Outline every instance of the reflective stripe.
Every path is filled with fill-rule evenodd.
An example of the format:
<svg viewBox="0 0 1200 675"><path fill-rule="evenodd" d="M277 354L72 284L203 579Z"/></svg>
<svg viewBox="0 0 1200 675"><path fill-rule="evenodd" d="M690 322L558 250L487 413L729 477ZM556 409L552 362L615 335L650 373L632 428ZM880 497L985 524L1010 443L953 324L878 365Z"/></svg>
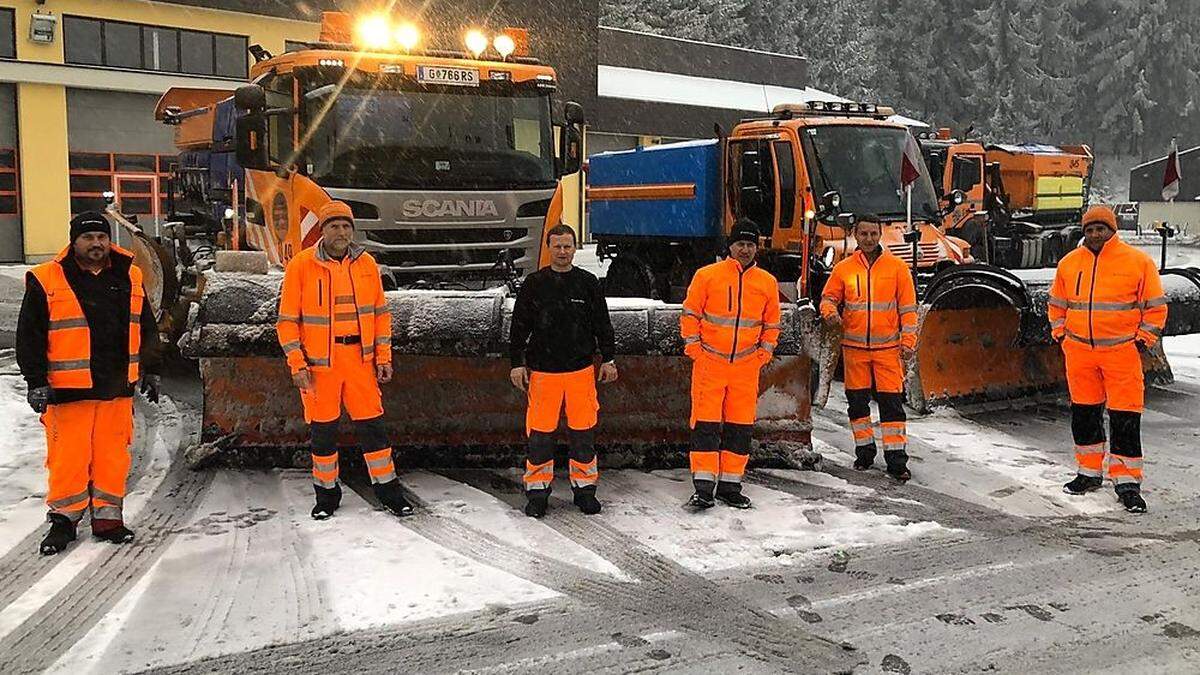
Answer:
<svg viewBox="0 0 1200 675"><path fill-rule="evenodd" d="M1160 337L1163 335L1162 329L1156 326L1144 323L1140 323L1138 329L1150 334Z"/></svg>
<svg viewBox="0 0 1200 675"><path fill-rule="evenodd" d="M49 330L57 330L75 328L87 328L88 324L86 318L81 317L79 318L74 318L54 320L49 322Z"/></svg>
<svg viewBox="0 0 1200 675"><path fill-rule="evenodd" d="M288 322L297 323L300 321L300 317L295 315L291 315L279 314L277 319L282 322Z"/></svg>
<svg viewBox="0 0 1200 675"><path fill-rule="evenodd" d="M855 437L855 443L857 447L862 447L876 444L875 443L875 439L872 433L872 435L862 438Z"/></svg>
<svg viewBox="0 0 1200 675"><path fill-rule="evenodd" d="M850 421L851 430L869 430L873 429L873 424L870 418L861 418L859 419Z"/></svg>
<svg viewBox="0 0 1200 675"><path fill-rule="evenodd" d="M1141 470L1143 466L1143 458L1131 457L1125 457L1113 454L1109 454L1110 466L1114 463L1118 463L1129 469L1137 470Z"/></svg>
<svg viewBox="0 0 1200 675"><path fill-rule="evenodd" d="M337 487L337 479L326 480L318 478L314 474L313 481L314 484L326 489L332 489Z"/></svg>
<svg viewBox="0 0 1200 675"><path fill-rule="evenodd" d="M889 452L901 450L906 450L906 442L902 441L891 441L893 442L884 441L882 444L884 452Z"/></svg>
<svg viewBox="0 0 1200 675"><path fill-rule="evenodd" d="M1065 324L1065 319L1056 319L1051 322L1052 329L1063 327Z"/></svg>
<svg viewBox="0 0 1200 675"><path fill-rule="evenodd" d="M366 459L366 455L364 453L364 460L369 469L384 469L392 464L392 458L389 456L379 458L374 460Z"/></svg>
<svg viewBox="0 0 1200 675"><path fill-rule="evenodd" d="M123 520L122 509L118 506L104 506L93 509L93 521L96 519L119 520Z"/></svg>
<svg viewBox="0 0 1200 675"><path fill-rule="evenodd" d="M123 498L119 497L98 489L93 486L91 490L93 500L99 499L110 503L111 504L119 506L123 504Z"/></svg>
<svg viewBox="0 0 1200 675"><path fill-rule="evenodd" d="M73 505L82 500L88 500L90 497L90 492L86 490L78 494L47 502L47 506L52 509L62 509ZM86 503L79 508L85 508Z"/></svg>
<svg viewBox="0 0 1200 675"><path fill-rule="evenodd" d="M129 364L135 364L140 363L140 354L131 354L129 357Z"/></svg>
<svg viewBox="0 0 1200 675"><path fill-rule="evenodd" d="M716 481L718 475L714 472L704 471L693 471L692 476L693 480L699 480Z"/></svg>
<svg viewBox="0 0 1200 675"><path fill-rule="evenodd" d="M1048 301L1048 305L1059 308L1064 309L1068 308L1068 304L1066 300L1051 296Z"/></svg>
<svg viewBox="0 0 1200 675"><path fill-rule="evenodd" d="M334 316L335 321L357 321L359 315L355 312L336 312Z"/></svg>
<svg viewBox="0 0 1200 675"><path fill-rule="evenodd" d="M690 316L698 318L702 318L700 314L686 307L682 307L682 314L686 316Z"/></svg>
<svg viewBox="0 0 1200 675"><path fill-rule="evenodd" d="M1135 336L1122 337L1118 338L1096 338L1091 340L1067 330L1066 333L1067 337L1085 344L1094 344L1097 346L1113 346L1122 344L1133 341Z"/></svg>
<svg viewBox="0 0 1200 675"><path fill-rule="evenodd" d="M912 334L917 332L917 326L913 325L906 325L901 327L901 334Z"/></svg>
<svg viewBox="0 0 1200 675"><path fill-rule="evenodd" d="M386 346L392 344L392 335L383 335L376 337L374 342L375 346Z"/></svg>
<svg viewBox="0 0 1200 675"><path fill-rule="evenodd" d="M756 345L740 351L732 355L733 359L738 359L753 353L760 347L756 343ZM729 358L731 355L727 352L723 352L703 343L701 345L703 349L709 352L720 356L724 358Z"/></svg>
<svg viewBox="0 0 1200 675"><path fill-rule="evenodd" d="M49 361L48 370L52 372L66 371L85 370L90 369L90 359L77 360Z"/></svg>
<svg viewBox="0 0 1200 675"><path fill-rule="evenodd" d="M1121 475L1117 476L1113 476L1112 478L1115 484L1137 484L1141 482L1139 479L1133 476Z"/></svg>
<svg viewBox="0 0 1200 675"><path fill-rule="evenodd" d="M772 354L776 346L774 343L766 342L765 341L760 343L760 348L767 352Z"/></svg>
<svg viewBox="0 0 1200 675"><path fill-rule="evenodd" d="M1090 302L1071 301L1067 303L1067 309L1080 310L1115 311L1122 311L1134 309L1138 307L1138 303L1134 302L1121 303L1111 302Z"/></svg>
<svg viewBox="0 0 1200 675"><path fill-rule="evenodd" d="M345 303L352 304L356 301L353 295L339 295L334 298L334 303Z"/></svg>
<svg viewBox="0 0 1200 675"><path fill-rule="evenodd" d="M739 474L725 472L721 472L718 478L719 482L740 484L743 480L743 476Z"/></svg>
<svg viewBox="0 0 1200 675"><path fill-rule="evenodd" d="M299 350L301 349L301 343L298 341L292 341L290 342L284 343L280 346L284 352L289 352Z"/></svg>
<svg viewBox="0 0 1200 675"><path fill-rule="evenodd" d="M330 320L328 316L310 315L303 315L301 318L301 322L313 325L330 325Z"/></svg>
<svg viewBox="0 0 1200 675"><path fill-rule="evenodd" d="M379 475L371 474L371 482L374 484L381 484L390 482L396 480L397 476L393 470L389 470L387 473Z"/></svg>
<svg viewBox="0 0 1200 675"><path fill-rule="evenodd" d="M1146 309L1159 306L1166 305L1168 301L1164 296L1159 296L1159 297L1143 301L1140 305L1141 309Z"/></svg>
<svg viewBox="0 0 1200 675"><path fill-rule="evenodd" d="M903 305L898 308L898 312L901 314L910 313L915 313L917 310L917 305Z"/></svg>
<svg viewBox="0 0 1200 675"><path fill-rule="evenodd" d="M389 308L385 305L383 306L376 306L373 313L377 316L381 316L389 314Z"/></svg>
<svg viewBox="0 0 1200 675"><path fill-rule="evenodd" d="M863 311L867 310L874 311L886 311L896 309L897 302L893 301L883 302L884 303L868 302L846 302L844 307L848 310L854 310Z"/></svg>
<svg viewBox="0 0 1200 675"><path fill-rule="evenodd" d="M1091 477L1103 477L1102 471L1098 469L1084 468L1086 467L1078 466L1077 469L1077 473L1084 476Z"/></svg>
<svg viewBox="0 0 1200 675"><path fill-rule="evenodd" d="M868 344L877 344L881 345L888 342L892 342L900 339L900 333L897 332L887 336L881 337L871 336L871 343L867 343L867 335L843 333L843 342L852 342L865 345Z"/></svg>
<svg viewBox="0 0 1200 675"><path fill-rule="evenodd" d="M767 323L763 325L764 330L776 330L781 329L781 324L775 323Z"/></svg>
<svg viewBox="0 0 1200 675"><path fill-rule="evenodd" d="M312 460L313 466L315 470L319 470L324 472L335 471L339 468L339 460L335 455L326 460L320 459L321 456L317 456L313 455Z"/></svg>
<svg viewBox="0 0 1200 675"><path fill-rule="evenodd" d="M685 336L682 341L686 344L690 344L700 342L701 338L698 336Z"/></svg>
<svg viewBox="0 0 1200 675"><path fill-rule="evenodd" d="M322 359L315 359L306 357L306 361L309 366L330 366L330 361L328 358Z"/></svg>
<svg viewBox="0 0 1200 675"><path fill-rule="evenodd" d="M141 320L141 314L131 314L130 319L131 324L140 324Z"/></svg>
<svg viewBox="0 0 1200 675"><path fill-rule="evenodd" d="M703 320L716 325L745 328L757 327L762 324L761 320L733 317L723 317L705 313L702 318Z"/></svg>

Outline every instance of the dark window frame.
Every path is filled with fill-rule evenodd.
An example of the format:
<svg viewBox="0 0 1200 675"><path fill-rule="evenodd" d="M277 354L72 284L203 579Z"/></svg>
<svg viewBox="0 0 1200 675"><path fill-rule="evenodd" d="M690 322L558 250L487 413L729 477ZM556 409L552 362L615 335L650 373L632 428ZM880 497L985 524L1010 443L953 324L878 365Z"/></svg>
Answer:
<svg viewBox="0 0 1200 675"><path fill-rule="evenodd" d="M11 153L12 161L12 167L0 166L0 174L13 174L13 190L0 190L0 197L5 202L12 199L13 211L0 210L0 215L14 215L19 217L22 213L21 198L20 163L18 149L14 148L0 148L0 153L7 155Z"/></svg>
<svg viewBox="0 0 1200 675"><path fill-rule="evenodd" d="M241 57L247 74L251 65L248 50L251 36L244 34L218 32L182 27L124 21L100 17L66 14L62 16L64 49L65 54L67 38L65 26L68 20L94 21L100 24L101 64L89 64L66 61L67 64L81 67L97 67L127 71L189 76L231 80L245 80L247 75L223 75L218 71L217 44L217 37L233 38L242 41ZM134 68L108 65L106 26L110 24L119 24L138 28L138 52L142 67ZM146 64L146 29L164 31L173 31L175 35L176 68L172 70L154 69ZM198 74L184 70L181 34L185 32L208 36L211 48L211 62L212 74Z"/></svg>
<svg viewBox="0 0 1200 675"><path fill-rule="evenodd" d="M8 20L7 22L10 28L12 37L12 44L1 46L6 49L11 49L11 56L4 52L0 51L0 59L5 60L15 60L17 57L16 42L17 44L16 29L16 9L5 7L0 9L0 21L4 21L3 16L7 14Z"/></svg>

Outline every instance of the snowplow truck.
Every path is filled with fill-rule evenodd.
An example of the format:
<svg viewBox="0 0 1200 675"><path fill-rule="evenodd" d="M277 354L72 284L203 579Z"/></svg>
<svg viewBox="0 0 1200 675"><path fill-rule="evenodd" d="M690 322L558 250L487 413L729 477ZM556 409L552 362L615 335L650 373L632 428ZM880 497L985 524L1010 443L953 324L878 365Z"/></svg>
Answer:
<svg viewBox="0 0 1200 675"><path fill-rule="evenodd" d="M960 189L966 196L964 205L947 216L942 225L942 231L967 241L974 258L1008 269L1025 269L1055 266L1064 255L1077 246L1082 237L1081 217L1089 198L1091 173L1094 165L1093 155L1087 145L983 145L975 141L959 141L950 137L948 129L941 129L935 137L920 139L922 153L939 195Z"/></svg>
<svg viewBox="0 0 1200 675"><path fill-rule="evenodd" d="M725 234L736 218L749 217L764 236L759 262L777 277L785 291L800 300L818 298L831 266L856 248L849 227L868 212L885 222L883 244L911 265L914 238L919 247L914 273L921 301L917 356L906 376L908 403L920 411L935 405L1007 400L1066 390L1061 350L1051 341L1046 307L1053 270L1021 271L1022 277L997 266L973 260L965 241L942 233L941 223L968 204L963 189L950 190L939 200L926 170L913 186L913 232L905 225L906 207L899 177L902 155L910 133L905 127L886 121L890 108L850 102L831 110L829 104L812 103L778 106L769 118L742 121L725 137L593 155L589 159L589 227L602 257L611 258L605 283L608 294L678 298L694 270L722 255ZM1200 290L1184 276L1164 280L1172 303L1168 334L1196 331ZM1162 380L1171 376L1161 351L1147 357L1146 368Z"/></svg>
<svg viewBox="0 0 1200 675"><path fill-rule="evenodd" d="M280 266L320 237L315 214L330 198L348 202L356 217L356 237L380 263L393 323L394 379L383 388L387 425L401 464L509 464L524 442L526 397L510 385L507 343L515 291L522 277L547 261L543 233L561 220L564 177L580 171L583 112L577 104L565 104L565 124L551 120L556 71L511 48L527 40L469 34L466 52L361 45L348 15L326 13L320 42L280 56L261 55L251 72L253 83L229 94L172 90L158 104L159 117L176 127L181 154L176 172L174 246L185 251L198 279L182 344L184 354L199 361L203 387L203 439L209 450L230 461L274 465L302 464L308 433L275 330L282 275ZM600 390L603 410L596 436L609 464L678 462L688 441L689 367L679 336L679 307L651 301L632 301L612 306L621 380ZM764 374L760 439L801 449L809 444L809 364L802 327L812 325L799 307L784 312L780 357Z"/></svg>

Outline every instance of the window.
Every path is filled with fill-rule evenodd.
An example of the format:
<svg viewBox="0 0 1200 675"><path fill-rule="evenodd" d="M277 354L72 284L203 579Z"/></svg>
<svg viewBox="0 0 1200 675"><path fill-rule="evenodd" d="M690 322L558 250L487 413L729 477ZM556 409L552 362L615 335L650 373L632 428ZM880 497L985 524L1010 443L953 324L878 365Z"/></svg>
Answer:
<svg viewBox="0 0 1200 675"><path fill-rule="evenodd" d="M176 158L171 155L148 155L73 152L69 153L69 181L71 211L74 215L87 210L105 210L104 192L115 191L119 200L119 206L124 213L146 217L163 216L167 214L167 183L171 166ZM3 176L4 168L0 168L0 206L3 207ZM5 163L4 151L0 149L0 167Z"/></svg>
<svg viewBox="0 0 1200 675"><path fill-rule="evenodd" d="M290 162L293 157L294 114L290 114L272 115L269 119L269 152L271 160L281 164ZM265 86L267 108L290 108L294 107L294 79L290 76L273 77Z"/></svg>
<svg viewBox="0 0 1200 675"><path fill-rule="evenodd" d="M0 9L0 58L4 58L11 59L16 58L15 41L15 13L13 9Z"/></svg>
<svg viewBox="0 0 1200 675"><path fill-rule="evenodd" d="M65 59L67 63L139 70L179 73L242 79L248 75L247 38L243 36L135 24L131 23L67 16L63 20ZM0 58L4 57L3 37L4 11L11 15L10 9L0 12ZM11 42L11 20L8 28Z"/></svg>
<svg viewBox="0 0 1200 675"><path fill-rule="evenodd" d="M952 189L968 193L982 181L982 156L955 156L953 163Z"/></svg>
<svg viewBox="0 0 1200 675"><path fill-rule="evenodd" d="M773 144L779 179L779 199L780 209L778 225L781 228L788 228L792 226L794 217L796 198L795 171L795 162L793 157L792 144L787 141L777 141Z"/></svg>
<svg viewBox="0 0 1200 675"><path fill-rule="evenodd" d="M10 148L0 148L0 215L14 215L19 213L19 187L16 151Z"/></svg>
<svg viewBox="0 0 1200 675"><path fill-rule="evenodd" d="M730 175L734 178L729 183L729 200L735 218L745 217L753 221L762 234L772 233L775 217L775 176L769 141L751 140L740 140L729 143Z"/></svg>

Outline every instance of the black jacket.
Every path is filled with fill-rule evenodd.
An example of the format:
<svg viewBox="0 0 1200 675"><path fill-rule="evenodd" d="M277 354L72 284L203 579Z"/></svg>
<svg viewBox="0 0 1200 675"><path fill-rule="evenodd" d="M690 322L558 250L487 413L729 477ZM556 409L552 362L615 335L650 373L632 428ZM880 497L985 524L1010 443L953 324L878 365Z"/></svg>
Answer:
<svg viewBox="0 0 1200 675"><path fill-rule="evenodd" d="M598 350L604 363L614 358L614 334L606 302L598 279L587 271L577 268L561 274L548 267L527 276L518 293L512 320L510 350L512 367L528 366L533 371L559 373L577 371L593 364L594 355Z"/></svg>
<svg viewBox="0 0 1200 675"><path fill-rule="evenodd" d="M80 268L71 254L61 262L68 283L80 303L87 321L90 337L92 389L52 389L49 402L65 403L83 400L109 400L133 395L133 386L128 383L129 308L131 288L128 271L133 259L114 250L110 254L111 265L101 273L94 275ZM30 389L47 385L49 312L45 291L30 272L26 277L26 288L18 320L15 346L18 365ZM161 350L153 311L147 298L143 303L140 322L141 340L139 370L144 373L157 373Z"/></svg>

